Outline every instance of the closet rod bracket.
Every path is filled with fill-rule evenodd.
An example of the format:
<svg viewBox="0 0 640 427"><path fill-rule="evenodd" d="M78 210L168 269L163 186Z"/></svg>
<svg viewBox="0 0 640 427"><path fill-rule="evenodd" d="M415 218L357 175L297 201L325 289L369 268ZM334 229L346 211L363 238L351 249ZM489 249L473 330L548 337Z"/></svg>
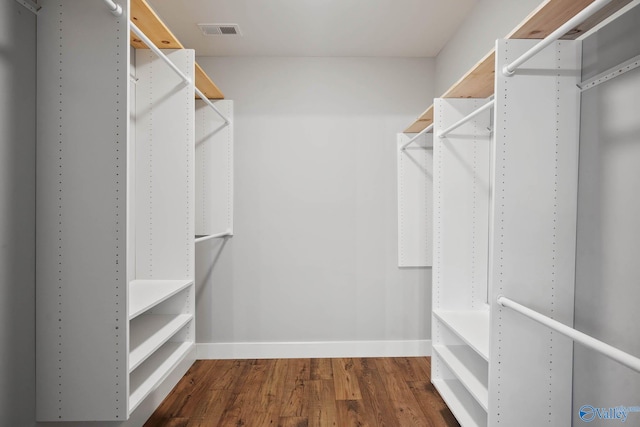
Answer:
<svg viewBox="0 0 640 427"><path fill-rule="evenodd" d="M104 0L105 4L106 4L110 11L114 16L118 17L122 16L123 11L121 5L120 5L116 3L112 0Z"/></svg>

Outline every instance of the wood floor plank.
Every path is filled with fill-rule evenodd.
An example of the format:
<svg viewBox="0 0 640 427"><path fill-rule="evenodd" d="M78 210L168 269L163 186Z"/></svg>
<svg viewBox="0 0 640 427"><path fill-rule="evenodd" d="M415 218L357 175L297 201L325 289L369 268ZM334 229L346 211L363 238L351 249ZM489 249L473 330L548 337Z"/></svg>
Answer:
<svg viewBox="0 0 640 427"><path fill-rule="evenodd" d="M209 373L214 367L215 363L202 363L202 361L196 361L189 369L167 397L156 410L153 415L157 418L161 419L163 418L170 419L175 417L180 418L184 412L183 409L187 405L186 413L193 409L189 405L190 401L193 402L193 394L200 394L202 387L207 387L207 381L202 379L209 378ZM152 417L149 421L153 423L157 422Z"/></svg>
<svg viewBox="0 0 640 427"><path fill-rule="evenodd" d="M308 427L308 419L304 417L281 417L278 424L278 427ZM258 427L260 426L255 426Z"/></svg>
<svg viewBox="0 0 640 427"><path fill-rule="evenodd" d="M337 359L206 360L196 362L147 422L144 427L347 427L353 426L388 427L460 427L430 381L430 358L346 358Z"/></svg>
<svg viewBox="0 0 640 427"><path fill-rule="evenodd" d="M334 384L336 396L336 400L359 400L362 398L358 382L357 376L354 371L354 361L350 358L337 358L335 359L331 359L332 363Z"/></svg>
<svg viewBox="0 0 640 427"><path fill-rule="evenodd" d="M391 402L374 360L365 358L355 359L355 371L359 380L360 389L362 396L363 403L367 409L367 413L372 417L372 424L381 427L402 427L398 419L395 414L395 409Z"/></svg>
<svg viewBox="0 0 640 427"><path fill-rule="evenodd" d="M366 411L360 400L338 400L336 403L338 419L338 425L341 427L374 427L367 420Z"/></svg>
<svg viewBox="0 0 640 427"><path fill-rule="evenodd" d="M309 400L308 396L309 392L307 386L310 376L310 359L289 359L288 364L287 375L284 387L284 399L281 411L280 416L284 418L289 417L308 417L308 404Z"/></svg>
<svg viewBox="0 0 640 427"><path fill-rule="evenodd" d="M332 363L331 359L327 358L315 358L311 359L310 366L310 379L315 380L333 379L333 372Z"/></svg>
<svg viewBox="0 0 640 427"><path fill-rule="evenodd" d="M309 427L338 427L335 393L332 379L309 380Z"/></svg>
<svg viewBox="0 0 640 427"><path fill-rule="evenodd" d="M250 368L243 381L239 381L232 393L236 396L231 398L221 417L219 424L220 427L234 427L247 425L246 418L254 415L253 411L257 397L257 392L260 388L264 380L265 374L265 369L267 365L265 360L256 360L251 363Z"/></svg>
<svg viewBox="0 0 640 427"><path fill-rule="evenodd" d="M434 426L424 413L417 400L407 384L403 379L401 370L392 358L376 358L375 362L381 375L385 387L391 402L395 409L395 414L399 421L401 426Z"/></svg>
<svg viewBox="0 0 640 427"><path fill-rule="evenodd" d="M239 378L243 378L242 372L248 369L248 367L256 361L251 359L244 360L223 360L211 361L216 362L211 372L210 383L210 389L223 390L232 390L236 385Z"/></svg>
<svg viewBox="0 0 640 427"><path fill-rule="evenodd" d="M430 380L430 366L427 361L427 357L400 357L392 359L393 361L399 369L405 381L409 381Z"/></svg>
<svg viewBox="0 0 640 427"><path fill-rule="evenodd" d="M287 371L288 371L288 359L274 360L268 371L264 382L260 391L260 396L257 408L254 408L257 414L253 425L260 426L274 426L278 425L282 406L284 398L284 391Z"/></svg>
<svg viewBox="0 0 640 427"><path fill-rule="evenodd" d="M209 387L209 382L207 379L211 377L210 373L214 368L216 364L204 364L197 360L194 366L198 365L196 369L192 370L190 369L185 377L189 381L183 381L190 386L184 391L177 387L173 390L179 390L186 398L175 400L182 403L174 409L170 416L178 418L187 418L191 416L198 416L204 409L204 404L210 399L205 397Z"/></svg>
<svg viewBox="0 0 640 427"><path fill-rule="evenodd" d="M407 383L410 389L416 398L422 409L423 413L430 417L431 425L446 427L459 427L459 424L433 385L430 381L416 381Z"/></svg>
<svg viewBox="0 0 640 427"><path fill-rule="evenodd" d="M191 419L187 427L217 427L222 416L233 395L232 391L226 390L206 390L190 417Z"/></svg>

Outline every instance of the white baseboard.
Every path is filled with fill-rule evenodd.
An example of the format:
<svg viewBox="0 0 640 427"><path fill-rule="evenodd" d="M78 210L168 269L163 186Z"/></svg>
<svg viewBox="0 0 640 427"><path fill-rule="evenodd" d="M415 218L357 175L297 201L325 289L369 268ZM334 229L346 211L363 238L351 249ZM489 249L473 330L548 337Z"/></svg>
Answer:
<svg viewBox="0 0 640 427"><path fill-rule="evenodd" d="M398 357L431 356L431 340L386 340L384 341L347 341L325 342L255 342L233 343L197 343L197 359L259 359L282 358L324 358L347 357Z"/></svg>

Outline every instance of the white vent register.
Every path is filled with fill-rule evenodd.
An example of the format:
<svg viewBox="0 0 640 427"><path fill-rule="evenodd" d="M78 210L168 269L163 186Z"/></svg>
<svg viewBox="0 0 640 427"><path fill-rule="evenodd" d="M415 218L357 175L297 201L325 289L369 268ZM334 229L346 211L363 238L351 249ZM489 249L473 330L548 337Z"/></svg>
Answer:
<svg viewBox="0 0 640 427"><path fill-rule="evenodd" d="M236 24L198 24L198 26L201 30L205 36L226 35L242 36L239 26Z"/></svg>

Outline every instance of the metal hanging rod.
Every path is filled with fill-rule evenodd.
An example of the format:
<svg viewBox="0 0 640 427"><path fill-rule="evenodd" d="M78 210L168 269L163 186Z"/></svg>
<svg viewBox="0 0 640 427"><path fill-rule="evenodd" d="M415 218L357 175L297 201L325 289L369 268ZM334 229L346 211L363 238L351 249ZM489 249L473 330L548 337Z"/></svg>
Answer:
<svg viewBox="0 0 640 427"><path fill-rule="evenodd" d="M152 51L170 67L187 85L192 83L191 79L182 72L152 41L132 22L130 22L130 27L131 31L135 33L149 48Z"/></svg>
<svg viewBox="0 0 640 427"><path fill-rule="evenodd" d="M216 238L225 237L229 237L233 236L233 234L232 230L228 229L228 230L224 232L211 235L208 235L201 237L195 239L195 243L199 243L208 240Z"/></svg>
<svg viewBox="0 0 640 427"><path fill-rule="evenodd" d="M413 137L399 148L402 150L405 150L407 146L414 142L414 141L422 135L427 133L431 131L433 128L434 124L432 123Z"/></svg>
<svg viewBox="0 0 640 427"><path fill-rule="evenodd" d="M175 72L176 72L186 84L191 84L192 80L181 71L145 34L132 22L130 24L132 30L147 46ZM230 125L230 120L222 114L218 108L196 87L194 85L194 90L197 96L199 97L223 119L226 125Z"/></svg>
<svg viewBox="0 0 640 427"><path fill-rule="evenodd" d="M504 296L498 296L497 303L502 306L509 308L557 332L570 338L586 347L590 348L635 371L640 373L640 358L636 357L617 348L603 342L540 313L522 305Z"/></svg>
<svg viewBox="0 0 640 427"><path fill-rule="evenodd" d="M113 14L118 17L122 15L123 11L121 6L113 1L114 0L103 0L104 2L108 7L112 14Z"/></svg>
<svg viewBox="0 0 640 427"><path fill-rule="evenodd" d="M528 60L536 55L546 47L559 39L571 30L583 22L613 0L596 0L578 13L572 18L560 27L543 39L530 49L515 60L502 68L502 73L506 76L512 76L517 68Z"/></svg>
<svg viewBox="0 0 640 427"><path fill-rule="evenodd" d="M230 120L204 95L197 87L195 87L195 91L196 95L210 107L224 120L225 124L225 126L230 124Z"/></svg>
<svg viewBox="0 0 640 427"><path fill-rule="evenodd" d="M458 121L450 126L444 130L438 133L438 137L441 138L445 137L446 135L471 119L483 112L489 109L493 108L494 104L495 104L495 100L491 100L479 108Z"/></svg>

